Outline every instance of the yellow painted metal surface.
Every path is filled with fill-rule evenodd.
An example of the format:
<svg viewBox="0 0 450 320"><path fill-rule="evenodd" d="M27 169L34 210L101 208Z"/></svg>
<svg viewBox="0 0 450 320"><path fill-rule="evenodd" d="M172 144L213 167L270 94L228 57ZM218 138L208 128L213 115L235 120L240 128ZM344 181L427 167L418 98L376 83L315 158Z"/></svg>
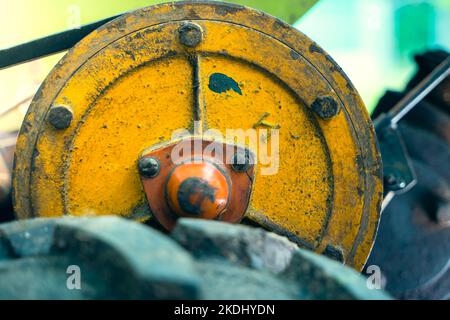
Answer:
<svg viewBox="0 0 450 320"><path fill-rule="evenodd" d="M264 169L273 164L258 164L250 207L246 216L265 227L287 236L300 245L322 253L330 246L342 253L344 262L358 269L362 267L370 251L377 227L382 193L380 180L381 164L370 119L358 94L340 69L322 49L299 32L271 17L243 7L214 3L164 4L143 9L116 20L94 32L78 44L51 73L35 98L25 119L18 142L14 183L15 210L20 217L44 216L117 214L142 220L150 217L151 213L145 210L144 195L135 163L143 150L155 144L168 141L175 130L184 128L193 131L194 109L198 100L203 131L214 128L226 135L227 129L261 129L273 127L279 129L279 168L272 174L264 174ZM54 105L65 105L73 111L74 117L70 127L64 130L55 130L46 120L47 110ZM179 42L178 30L185 21L193 21L203 29L203 40L196 48L186 48ZM334 97L342 111L330 121L322 119L310 109L316 98L324 95ZM210 89L213 74L221 74L234 81L239 89L222 92ZM257 140L257 147L267 147L273 153L275 136ZM193 90L196 73L193 64L198 70L199 91L197 99Z"/></svg>
<svg viewBox="0 0 450 320"><path fill-rule="evenodd" d="M322 232L328 213L327 198L332 196L332 188L328 182L329 170L325 144L315 122L309 114L306 106L281 84L265 72L246 63L218 56L204 58L201 63L203 91L205 95L206 115L209 127L220 129L224 135L227 129L251 129L265 113L269 114L266 120L280 126L279 141L279 164L278 172L270 175L264 174L262 167L270 168L271 163L264 165L260 163L252 200L252 209L262 213L274 223L285 226L288 231L313 244L318 234ZM242 96L234 92L226 94L218 94L208 89L209 76L216 72L222 72L239 82L242 90ZM258 149L264 149L271 146L271 137L258 142Z"/></svg>

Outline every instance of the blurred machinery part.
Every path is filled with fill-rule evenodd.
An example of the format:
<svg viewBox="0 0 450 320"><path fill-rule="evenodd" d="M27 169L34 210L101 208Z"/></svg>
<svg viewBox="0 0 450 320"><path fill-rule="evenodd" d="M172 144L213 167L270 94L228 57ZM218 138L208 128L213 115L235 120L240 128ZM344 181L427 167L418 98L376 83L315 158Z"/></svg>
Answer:
<svg viewBox="0 0 450 320"><path fill-rule="evenodd" d="M396 196L384 210L374 248L367 265L379 265L386 279L386 289L397 298L414 299L450 299L450 173L449 169L450 159L450 77L448 77L439 85L415 108L407 114L399 124L399 129L404 141L404 146L408 153L417 178L416 184L409 192ZM382 98L374 113L374 117L386 112L399 101L416 85L441 63L447 59L450 55L443 51L432 51L416 56L418 71L403 93L389 92Z"/></svg>
<svg viewBox="0 0 450 320"><path fill-rule="evenodd" d="M0 132L0 203L3 203L10 196L11 186L11 177L13 160L16 141L17 133L10 133Z"/></svg>
<svg viewBox="0 0 450 320"><path fill-rule="evenodd" d="M179 217L201 217L232 222L247 221L286 236L300 246L321 253L361 270L372 247L378 223L382 198L381 161L372 124L361 98L341 69L318 45L290 26L261 12L235 5L213 2L194 1L159 5L131 12L103 25L79 42L52 71L34 98L22 126L17 145L13 183L15 212L19 218L100 215L116 214L141 221L150 221L171 230ZM184 131L174 139L186 144L199 140L202 153L214 144L230 151L222 163L213 155L195 166L195 152L186 152L178 164L170 155L174 132ZM227 129L256 132L256 139L237 141L227 138ZM269 153L269 162L260 161L261 149ZM216 129L223 137L217 141L208 129ZM259 161L251 163L252 153ZM218 179L208 179L212 174Z"/></svg>
<svg viewBox="0 0 450 320"><path fill-rule="evenodd" d="M10 221L14 219L11 195L12 189L12 177L14 153L15 152L16 142L21 121L24 115L23 109L27 109L31 101L33 96L25 95L27 96L20 101L10 106L4 107L0 113L0 184L0 222Z"/></svg>
<svg viewBox="0 0 450 320"><path fill-rule="evenodd" d="M180 219L170 238L148 226L117 217L66 218L44 219L40 218L13 222L0 225L0 270L2 277L0 284L0 299L191 299L249 300L256 299L390 299L382 290L368 290L365 279L355 271L332 260L301 249L285 238L263 230L250 227L196 219Z"/></svg>
<svg viewBox="0 0 450 320"><path fill-rule="evenodd" d="M7 221L13 219L13 216L11 198L12 174L14 153L16 144L16 140L18 132L0 132L0 222Z"/></svg>

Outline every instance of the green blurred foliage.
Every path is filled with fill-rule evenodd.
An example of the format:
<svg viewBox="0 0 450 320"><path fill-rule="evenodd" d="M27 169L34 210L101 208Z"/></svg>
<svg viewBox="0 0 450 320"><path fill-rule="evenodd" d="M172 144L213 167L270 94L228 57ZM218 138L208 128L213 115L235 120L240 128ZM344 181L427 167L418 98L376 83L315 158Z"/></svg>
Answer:
<svg viewBox="0 0 450 320"><path fill-rule="evenodd" d="M415 54L428 50L440 48L450 50L450 0L321 0L303 16L294 26L312 38L328 52L339 64L352 81L361 95L369 110L372 111L386 90L403 90L407 81L415 71L416 67L413 58Z"/></svg>
<svg viewBox="0 0 450 320"><path fill-rule="evenodd" d="M395 34L397 41L396 43L397 53L400 59L408 59L407 55L411 52L417 52L425 49L426 46L434 40L435 34L435 27L434 22L436 19L436 10L434 6L429 3L413 3L400 7L395 13ZM411 23L414 21L419 21L422 23Z"/></svg>
<svg viewBox="0 0 450 320"><path fill-rule="evenodd" d="M266 1L256 0L233 0L227 2L232 2L258 9L265 12L275 16L281 19L290 24L294 23L314 5L314 4L320 0L270 0Z"/></svg>

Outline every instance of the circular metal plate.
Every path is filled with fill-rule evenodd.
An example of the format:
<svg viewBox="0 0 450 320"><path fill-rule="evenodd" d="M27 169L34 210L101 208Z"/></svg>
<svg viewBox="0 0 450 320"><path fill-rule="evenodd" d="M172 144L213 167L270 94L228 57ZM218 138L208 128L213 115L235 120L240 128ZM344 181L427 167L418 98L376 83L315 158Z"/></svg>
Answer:
<svg viewBox="0 0 450 320"><path fill-rule="evenodd" d="M33 100L22 127L17 146L14 186L15 209L19 217L103 214L116 214L135 218L144 216L145 198L139 179L136 162L141 152L150 146L170 140L174 132L183 129L193 132L194 120L199 120L202 132L212 128L226 137L227 129L256 131L259 150L270 150L266 156L260 154L251 202L246 217L275 232L283 234L304 247L326 253L360 269L371 249L378 223L382 193L380 158L371 121L358 93L339 67L320 47L298 31L278 20L260 12L239 6L212 2L195 2L158 5L132 12L101 27L76 45L52 71ZM67 106L73 115L67 128L57 128L48 121L48 111L54 106ZM180 30L201 30L202 34L191 39L180 36ZM279 134L271 137L265 129L277 129ZM195 24L194 28L186 28L187 23Z"/></svg>

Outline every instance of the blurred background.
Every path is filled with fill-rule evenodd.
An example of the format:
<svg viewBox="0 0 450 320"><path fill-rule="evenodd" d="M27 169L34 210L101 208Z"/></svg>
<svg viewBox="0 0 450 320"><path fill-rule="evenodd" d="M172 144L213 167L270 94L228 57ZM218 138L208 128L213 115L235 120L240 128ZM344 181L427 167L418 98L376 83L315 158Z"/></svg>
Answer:
<svg viewBox="0 0 450 320"><path fill-rule="evenodd" d="M354 0L320 0L302 17L294 25L327 50L343 69L350 78L363 98L369 111L373 111L379 99L387 89L402 91L406 83L416 70L413 55L429 49L450 49L450 0L366 0L362 1Z"/></svg>
<svg viewBox="0 0 450 320"><path fill-rule="evenodd" d="M298 0L235 0L230 2L251 6L272 14L293 25L318 43L338 62L350 78L362 96L369 111L373 110L378 100L387 89L402 90L406 82L416 70L412 55L427 48L450 50L450 0ZM156 0L27 0L0 0L0 48L5 48L61 31L69 29L113 15L141 7L163 2ZM2 131L16 129L19 125L30 99L53 66L64 54L60 54L5 70L0 70L0 127Z"/></svg>

